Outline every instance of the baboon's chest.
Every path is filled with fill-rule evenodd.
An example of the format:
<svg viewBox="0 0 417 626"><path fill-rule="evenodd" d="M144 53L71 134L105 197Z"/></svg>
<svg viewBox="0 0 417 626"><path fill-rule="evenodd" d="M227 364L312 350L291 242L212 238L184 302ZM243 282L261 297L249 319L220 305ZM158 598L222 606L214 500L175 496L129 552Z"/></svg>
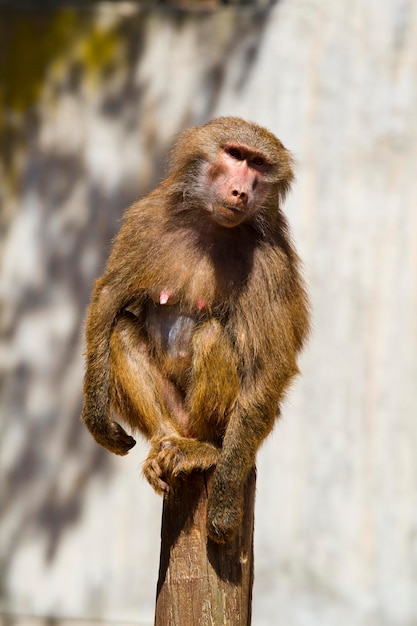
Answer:
<svg viewBox="0 0 417 626"><path fill-rule="evenodd" d="M193 350L192 345L192 341L196 326L198 322L194 317L180 312L178 306L174 305L161 305L152 303L148 306L145 323L145 327L150 341L156 351L172 359L177 360L179 365L184 360L188 361L191 359Z"/></svg>

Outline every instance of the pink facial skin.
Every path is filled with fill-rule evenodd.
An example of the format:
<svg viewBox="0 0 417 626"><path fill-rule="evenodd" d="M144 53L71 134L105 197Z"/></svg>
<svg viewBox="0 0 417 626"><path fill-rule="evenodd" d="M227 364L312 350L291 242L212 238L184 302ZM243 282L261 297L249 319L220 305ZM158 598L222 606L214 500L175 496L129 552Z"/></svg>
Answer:
<svg viewBox="0 0 417 626"><path fill-rule="evenodd" d="M209 167L207 175L209 187L213 190L214 199L211 210L214 221L227 228L232 228L240 224L262 201L263 196L264 180L270 170L270 166L261 154L253 151L244 145L236 144L227 144L220 151L214 164Z"/></svg>

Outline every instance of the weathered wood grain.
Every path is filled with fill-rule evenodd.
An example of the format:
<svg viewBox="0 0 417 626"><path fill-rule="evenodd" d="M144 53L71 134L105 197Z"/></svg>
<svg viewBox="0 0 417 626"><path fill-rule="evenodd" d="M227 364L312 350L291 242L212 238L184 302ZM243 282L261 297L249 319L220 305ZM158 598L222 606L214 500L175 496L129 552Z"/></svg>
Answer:
<svg viewBox="0 0 417 626"><path fill-rule="evenodd" d="M155 617L155 626L227 626L250 626L252 610L253 560L254 509L256 474L254 469L249 475L245 490L243 521L236 538L228 544L217 544L207 539L206 530L207 494L210 487L210 473L196 473L183 480L175 493L164 500L161 539L161 553Z"/></svg>

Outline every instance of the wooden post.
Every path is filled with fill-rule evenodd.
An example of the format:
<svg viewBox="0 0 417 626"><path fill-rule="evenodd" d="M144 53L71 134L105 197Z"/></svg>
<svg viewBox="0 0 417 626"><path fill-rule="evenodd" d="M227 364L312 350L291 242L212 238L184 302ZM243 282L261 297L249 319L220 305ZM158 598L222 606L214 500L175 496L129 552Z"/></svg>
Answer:
<svg viewBox="0 0 417 626"><path fill-rule="evenodd" d="M256 472L254 467L249 476L245 487L244 516L237 538L226 544L217 544L206 537L206 525L207 495L211 473L193 473L181 483L175 493L164 500L162 520L160 564L155 617L155 626L251 626L251 616L253 573L253 539Z"/></svg>

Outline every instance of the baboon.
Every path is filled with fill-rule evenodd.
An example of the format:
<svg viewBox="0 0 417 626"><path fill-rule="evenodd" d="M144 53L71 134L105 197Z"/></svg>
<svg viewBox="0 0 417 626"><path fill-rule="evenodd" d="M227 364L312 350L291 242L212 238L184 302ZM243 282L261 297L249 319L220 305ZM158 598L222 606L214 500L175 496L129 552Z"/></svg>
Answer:
<svg viewBox="0 0 417 626"><path fill-rule="evenodd" d="M258 125L233 117L223 117L183 132L172 150L168 175L155 190L129 208L113 246L104 275L95 282L86 328L87 353L82 419L98 443L116 454L125 455L136 442L114 419L120 419L135 431L140 431L150 442L150 452L144 464L144 474L156 492L165 493L175 484L179 475L214 467L212 485L208 498L207 531L210 538L221 543L232 539L242 518L243 485L262 441L269 434L280 411L281 398L298 371L296 359L309 331L308 300L296 253L281 206L293 179L292 156L272 133Z"/></svg>

